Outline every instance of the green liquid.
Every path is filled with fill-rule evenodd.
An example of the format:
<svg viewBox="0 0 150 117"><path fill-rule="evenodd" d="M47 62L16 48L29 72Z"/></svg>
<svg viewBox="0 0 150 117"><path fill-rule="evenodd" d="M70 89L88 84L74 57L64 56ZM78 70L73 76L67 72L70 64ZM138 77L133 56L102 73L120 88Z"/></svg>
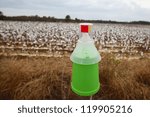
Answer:
<svg viewBox="0 0 150 117"><path fill-rule="evenodd" d="M93 95L98 92L100 87L99 78L99 72L98 63L89 65L82 65L74 63L73 64L72 79L71 85L73 92L74 92L79 95L82 96L89 96Z"/></svg>

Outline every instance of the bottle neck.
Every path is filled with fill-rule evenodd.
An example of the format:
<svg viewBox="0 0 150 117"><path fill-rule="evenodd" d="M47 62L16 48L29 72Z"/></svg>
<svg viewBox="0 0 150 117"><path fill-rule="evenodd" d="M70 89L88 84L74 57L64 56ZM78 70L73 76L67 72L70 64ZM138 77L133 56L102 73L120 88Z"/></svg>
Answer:
<svg viewBox="0 0 150 117"><path fill-rule="evenodd" d="M89 33L83 33L82 31L81 36L82 37L78 40L81 42L85 42L83 43L94 41L90 38Z"/></svg>
<svg viewBox="0 0 150 117"><path fill-rule="evenodd" d="M81 36L81 37L90 38L89 33L83 33L82 31Z"/></svg>

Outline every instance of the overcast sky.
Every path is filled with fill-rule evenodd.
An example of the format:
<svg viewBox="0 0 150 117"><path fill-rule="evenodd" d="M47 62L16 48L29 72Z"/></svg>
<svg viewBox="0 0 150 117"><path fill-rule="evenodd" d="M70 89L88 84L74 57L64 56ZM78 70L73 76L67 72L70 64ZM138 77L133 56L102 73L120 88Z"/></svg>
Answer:
<svg viewBox="0 0 150 117"><path fill-rule="evenodd" d="M141 20L150 21L150 0L0 0L0 9L4 14L5 15L12 15L10 16L17 15L36 15L36 14L40 16L53 16L59 18L63 18L67 15L69 14L72 18L89 19L96 20L96 19L109 20L126 21Z"/></svg>

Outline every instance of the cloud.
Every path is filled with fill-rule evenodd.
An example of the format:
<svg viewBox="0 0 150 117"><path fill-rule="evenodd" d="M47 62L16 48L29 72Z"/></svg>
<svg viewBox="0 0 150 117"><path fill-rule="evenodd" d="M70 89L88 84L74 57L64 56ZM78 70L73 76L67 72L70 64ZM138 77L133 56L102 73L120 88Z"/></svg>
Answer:
<svg viewBox="0 0 150 117"><path fill-rule="evenodd" d="M76 18L89 19L94 19L113 20L125 21L138 20L145 20L150 21L150 15L148 15L150 11L150 4L149 0L2 0L4 1L0 1L0 10L4 12L4 14L9 15L37 15L35 14L42 16L52 16L56 17L63 18L68 14L73 18L78 17Z"/></svg>

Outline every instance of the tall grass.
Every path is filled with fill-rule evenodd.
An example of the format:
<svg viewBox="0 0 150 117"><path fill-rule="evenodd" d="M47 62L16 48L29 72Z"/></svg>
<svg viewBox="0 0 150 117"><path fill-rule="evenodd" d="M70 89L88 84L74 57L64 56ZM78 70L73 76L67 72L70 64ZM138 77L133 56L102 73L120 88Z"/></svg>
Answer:
<svg viewBox="0 0 150 117"><path fill-rule="evenodd" d="M72 64L68 57L60 58L30 57L5 57L1 56L0 59L0 99L90 99L90 97L82 97L78 96L72 92L70 88ZM117 60L112 56L108 55L104 55L99 65L100 69L100 75L101 89L97 94L92 97L92 99L150 99L150 59L130 60Z"/></svg>

